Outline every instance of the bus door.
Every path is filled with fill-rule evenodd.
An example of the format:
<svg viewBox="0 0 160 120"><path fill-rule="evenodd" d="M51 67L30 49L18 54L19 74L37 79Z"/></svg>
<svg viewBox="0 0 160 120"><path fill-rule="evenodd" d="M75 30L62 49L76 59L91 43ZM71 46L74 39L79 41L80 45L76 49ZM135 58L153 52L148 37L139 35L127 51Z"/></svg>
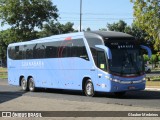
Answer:
<svg viewBox="0 0 160 120"><path fill-rule="evenodd" d="M97 66L99 69L97 71L97 85L100 87L97 87L97 90L105 90L109 89L109 82L106 78L106 76L109 76L108 71L108 59L112 59L112 55L110 49L108 47L101 45L96 45L97 49Z"/></svg>
<svg viewBox="0 0 160 120"><path fill-rule="evenodd" d="M102 71L107 72L107 62L106 58L107 58L104 50L100 51L97 51L97 67L102 70ZM98 78L101 78L102 76L102 74L99 70L98 72Z"/></svg>

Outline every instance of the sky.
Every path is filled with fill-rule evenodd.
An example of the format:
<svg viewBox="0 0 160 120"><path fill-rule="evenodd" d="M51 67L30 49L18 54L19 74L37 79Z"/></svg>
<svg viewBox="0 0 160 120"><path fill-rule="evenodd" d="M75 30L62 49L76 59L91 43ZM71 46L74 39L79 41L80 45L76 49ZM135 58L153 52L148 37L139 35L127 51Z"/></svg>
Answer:
<svg viewBox="0 0 160 120"><path fill-rule="evenodd" d="M98 30L102 28L107 28L107 23L110 23L111 24L115 22L118 22L120 19L125 21L128 25L131 25L133 21L133 4L129 2L131 1L129 0L82 0L82 29L86 30L89 26L91 29L92 30ZM63 24L70 22L74 23L74 29L77 29L77 31L80 27L80 0L52 0L54 6L55 4L59 10L58 15L59 13L59 17L58 21ZM2 28L3 30L8 28L10 26L6 25L2 27L0 27L0 31Z"/></svg>
<svg viewBox="0 0 160 120"><path fill-rule="evenodd" d="M97 30L101 28L106 28L107 24L107 23L111 23L118 22L120 19L125 21L128 25L131 25L133 21L133 4L129 1L131 0L82 0L82 27L83 29L87 29L89 26L91 29L92 30ZM53 4L56 5L59 10L60 17L62 17L58 20L62 23L65 23L69 21L74 23L74 28L78 29L80 25L80 0L52 0Z"/></svg>

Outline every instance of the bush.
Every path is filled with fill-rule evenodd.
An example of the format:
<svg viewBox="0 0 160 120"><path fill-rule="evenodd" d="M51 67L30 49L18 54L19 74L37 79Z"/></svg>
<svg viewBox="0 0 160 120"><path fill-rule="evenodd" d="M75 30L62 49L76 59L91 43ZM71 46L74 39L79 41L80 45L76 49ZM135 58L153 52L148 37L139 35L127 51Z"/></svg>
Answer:
<svg viewBox="0 0 160 120"><path fill-rule="evenodd" d="M152 63L154 63L158 62L158 58L157 55L153 54L150 59L151 64Z"/></svg>
<svg viewBox="0 0 160 120"><path fill-rule="evenodd" d="M147 61L149 61L149 59L148 55L144 54L143 56L145 64Z"/></svg>

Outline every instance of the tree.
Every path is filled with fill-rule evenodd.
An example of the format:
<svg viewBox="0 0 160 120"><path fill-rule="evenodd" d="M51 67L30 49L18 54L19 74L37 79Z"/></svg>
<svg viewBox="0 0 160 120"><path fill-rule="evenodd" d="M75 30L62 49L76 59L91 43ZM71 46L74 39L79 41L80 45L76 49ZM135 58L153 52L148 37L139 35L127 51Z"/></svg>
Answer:
<svg viewBox="0 0 160 120"><path fill-rule="evenodd" d="M133 23L131 26L128 26L126 22L122 20L119 21L119 22L111 24L107 24L107 28L111 31L123 32L129 34L133 36L138 40L140 40L138 41L142 44L146 44L151 45L150 41L151 39L152 38L148 39L145 38L148 38L148 34L143 30L136 26L137 25Z"/></svg>
<svg viewBox="0 0 160 120"><path fill-rule="evenodd" d="M5 65L6 63L6 58L7 48L8 44L15 42L20 41L20 37L18 37L17 33L14 33L16 32L12 29L6 29L8 30L0 31L0 57L3 61Z"/></svg>
<svg viewBox="0 0 160 120"><path fill-rule="evenodd" d="M137 27L135 23L134 23L130 26L126 26L124 32L129 34L135 37L135 39L140 40L138 41L142 44L145 44L150 45L151 48L152 46L153 45L151 41L152 41L152 38L149 38L147 33L143 30L138 27Z"/></svg>
<svg viewBox="0 0 160 120"><path fill-rule="evenodd" d="M57 11L59 10L52 4L51 0L0 0L0 19L2 19L2 25L4 25L6 23L11 26L14 31L19 34L19 37L21 34L21 39L26 40L36 38L35 29L37 27L40 29L42 29L43 23L52 20L56 20L58 16Z"/></svg>
<svg viewBox="0 0 160 120"><path fill-rule="evenodd" d="M160 49L160 37L157 35L160 34L160 1L158 0L131 0L132 3L134 3L134 11L135 21L134 21L137 26L148 33L149 36L153 38L154 43L154 47L157 51L158 50Z"/></svg>
<svg viewBox="0 0 160 120"><path fill-rule="evenodd" d="M143 56L145 64L147 61L149 61L149 58L147 54L144 54Z"/></svg>
<svg viewBox="0 0 160 120"><path fill-rule="evenodd" d="M124 32L126 25L127 27L127 22L126 24L123 20L119 20L119 22L111 24L107 24L107 28L111 31L113 31Z"/></svg>
<svg viewBox="0 0 160 120"><path fill-rule="evenodd" d="M107 31L107 29L105 28L101 28L98 30L103 31Z"/></svg>
<svg viewBox="0 0 160 120"><path fill-rule="evenodd" d="M155 54L153 54L150 59L151 64L152 62L152 69L153 67L153 63L155 68L156 67L156 63L158 60L158 56Z"/></svg>
<svg viewBox="0 0 160 120"><path fill-rule="evenodd" d="M44 25L42 31L38 34L42 37L45 37L53 35L62 34L73 32L74 32L73 26L74 24L70 22L67 22L66 24L62 24L58 23L60 22L54 23L54 21L50 21L50 22Z"/></svg>
<svg viewBox="0 0 160 120"><path fill-rule="evenodd" d="M91 28L89 27L85 30L87 31L91 31Z"/></svg>

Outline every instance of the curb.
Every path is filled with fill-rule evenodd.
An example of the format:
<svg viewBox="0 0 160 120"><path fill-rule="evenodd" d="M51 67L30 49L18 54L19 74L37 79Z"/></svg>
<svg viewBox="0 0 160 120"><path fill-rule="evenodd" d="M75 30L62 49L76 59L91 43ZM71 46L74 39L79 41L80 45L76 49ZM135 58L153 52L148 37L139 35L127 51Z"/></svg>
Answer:
<svg viewBox="0 0 160 120"><path fill-rule="evenodd" d="M160 91L160 88L145 88L145 90L150 91Z"/></svg>

